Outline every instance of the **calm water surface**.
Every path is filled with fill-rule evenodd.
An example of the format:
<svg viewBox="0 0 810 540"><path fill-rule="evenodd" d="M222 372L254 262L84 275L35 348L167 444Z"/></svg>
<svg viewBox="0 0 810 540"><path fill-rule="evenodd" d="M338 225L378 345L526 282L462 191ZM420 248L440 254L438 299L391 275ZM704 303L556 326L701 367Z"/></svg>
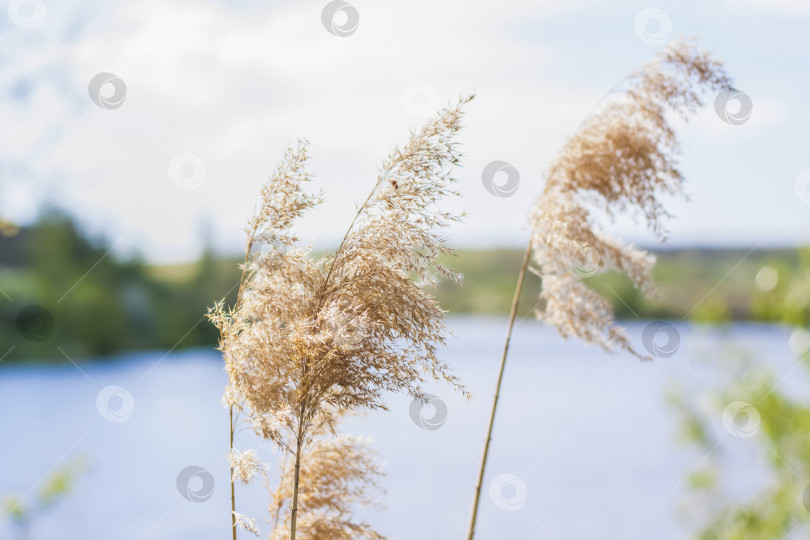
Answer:
<svg viewBox="0 0 810 540"><path fill-rule="evenodd" d="M673 357L643 364L626 355L608 355L559 338L554 332L528 319L518 325L505 379L482 505L478 538L485 539L527 538L570 539L678 539L688 537L688 527L677 517L687 495L683 478L704 456L677 443L675 417L664 396L675 382L699 389L707 379L713 358L727 344L739 345L772 363L775 370L789 373L795 362L788 348L789 329L760 325L736 325L720 329L678 325L681 346ZM166 355L162 352L127 355L107 361L45 367L0 366L0 495L15 492L32 501L45 474L78 455L90 462L72 494L39 516L28 534L31 539L229 539L229 494L226 459L229 420L220 400L225 378L217 352L197 350ZM386 510L363 512L364 518L384 533L400 539L464 538L506 321L499 318L453 318L450 325L454 333L443 355L477 398L468 403L440 384L428 389L447 404L447 421L436 430L421 429L409 416L410 400L399 395L388 398L389 411L349 419L345 431L371 436L386 465ZM213 494L205 503L185 500L176 487L178 472L190 465L202 467L214 476ZM238 510L255 517L264 534L267 495L260 486L238 490ZM274 465L279 457L247 431L237 437L238 448L257 448L265 461ZM9 516L1 516L0 538L14 538ZM628 330L638 345L645 323L633 323ZM798 369L790 378L804 376Z"/></svg>

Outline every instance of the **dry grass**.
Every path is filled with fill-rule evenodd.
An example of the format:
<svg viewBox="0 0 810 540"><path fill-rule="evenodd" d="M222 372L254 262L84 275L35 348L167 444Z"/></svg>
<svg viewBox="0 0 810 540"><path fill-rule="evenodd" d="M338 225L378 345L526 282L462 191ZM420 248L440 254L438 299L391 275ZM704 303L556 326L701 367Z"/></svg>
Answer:
<svg viewBox="0 0 810 540"><path fill-rule="evenodd" d="M638 356L621 329L615 326L610 303L583 284L582 277L613 267L627 274L636 286L649 295L655 290L650 271L655 259L647 253L606 235L593 215L594 208L613 216L623 213L642 217L658 238L665 239L664 221L668 216L661 202L662 196L681 193L683 179L678 167L680 150L671 118L677 116L685 120L702 105L701 94L708 90L716 91L730 87L731 83L721 64L710 55L697 49L692 42L682 40L671 44L625 81L626 91L613 94L592 114L568 140L549 167L546 184L531 214L533 261L542 280L540 318L558 329L564 337L573 336L610 350L618 346Z"/></svg>
<svg viewBox="0 0 810 540"><path fill-rule="evenodd" d="M444 341L443 312L421 285L433 283L437 274L456 280L456 274L436 262L436 256L449 253L439 232L461 216L442 211L438 204L442 198L454 195L452 170L461 158L454 138L461 126L462 108L472 96L444 109L384 161L370 195L360 207L337 252L316 260L294 235L293 226L304 213L321 203L321 196L307 193L303 187L312 178L306 169L307 145L303 142L286 153L271 180L262 188L260 208L247 227L246 261L237 302L233 309L218 303L209 316L218 327L229 381L224 400L235 410L245 412L256 432L295 457L295 473L289 515L291 537L295 537L298 502L298 470L317 434L331 428L346 411L384 409L383 393L394 391L422 397L421 384L428 380L444 380L462 393L466 392L436 353ZM334 518L336 527L346 527L346 516L317 515L317 506L306 507L305 529ZM238 460L233 461L236 477L242 477Z"/></svg>
<svg viewBox="0 0 810 540"><path fill-rule="evenodd" d="M297 533L301 538L347 540L360 539L376 540L384 538L369 525L354 519L353 512L356 507L381 507L380 500L375 496L383 494L377 482L383 475L382 466L373 450L369 439L344 435L328 437L316 441L302 458L299 495L299 506L301 514ZM292 493L294 482L294 464L292 460L284 460L280 466L281 479L270 506L270 515L284 517L276 523L270 537L274 540L290 539L290 524Z"/></svg>
<svg viewBox="0 0 810 540"><path fill-rule="evenodd" d="M613 267L627 274L636 286L648 295L654 291L651 269L655 259L649 254L606 235L591 211L596 208L612 217L619 212L641 213L654 233L664 238L663 221L667 216L661 202L661 195L681 193L682 176L677 167L679 147L670 119L673 114L685 119L702 104L700 96L703 91L728 88L731 84L720 63L688 41L676 41L625 81L628 87L626 91L613 94L588 117L568 140L549 167L545 186L531 213L531 237L517 281L476 488L467 540L474 539L481 493L503 376L523 282L528 268L542 278L538 317L553 326L565 337L573 336L610 351L619 347L641 358L646 358L634 350L621 328L616 327L610 303L583 283L583 278ZM536 267L530 268L532 259Z"/></svg>

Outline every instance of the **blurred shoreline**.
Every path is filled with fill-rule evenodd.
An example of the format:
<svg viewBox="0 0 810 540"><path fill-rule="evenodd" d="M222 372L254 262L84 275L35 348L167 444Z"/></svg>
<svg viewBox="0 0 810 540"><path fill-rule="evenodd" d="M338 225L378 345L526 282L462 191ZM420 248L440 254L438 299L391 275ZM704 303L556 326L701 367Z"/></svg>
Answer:
<svg viewBox="0 0 810 540"><path fill-rule="evenodd" d="M48 359L105 358L129 351L174 350L217 346L217 331L203 315L218 300L233 301L240 272L238 258L217 256L210 248L193 264L152 265L136 257L121 261L113 255L108 241L86 237L70 218L52 215L25 229L5 223L0 228L0 312L0 354L3 363ZM658 298L646 299L624 275L598 266L586 282L612 304L618 320L665 319L718 323L737 321L772 322L807 325L810 317L810 252L807 248L749 249L740 248L718 249L702 248L669 248L652 252L659 258L653 272L658 288ZM451 315L507 315L522 255L522 249L462 250L440 261L465 276L461 285L443 279L434 290L436 300ZM540 279L530 274L521 293L519 316L530 315L539 305Z"/></svg>

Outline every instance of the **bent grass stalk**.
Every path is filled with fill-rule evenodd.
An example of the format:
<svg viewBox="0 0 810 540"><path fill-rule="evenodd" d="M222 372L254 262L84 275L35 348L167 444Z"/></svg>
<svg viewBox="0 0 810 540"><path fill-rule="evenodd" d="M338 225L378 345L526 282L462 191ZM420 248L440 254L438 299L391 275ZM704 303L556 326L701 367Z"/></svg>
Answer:
<svg viewBox="0 0 810 540"><path fill-rule="evenodd" d="M655 288L650 272L655 260L647 253L610 238L601 229L588 208L596 202L611 218L617 210L633 210L642 213L653 233L665 240L661 221L668 216L659 199L662 194L681 193L682 176L676 165L680 147L667 115L673 112L685 120L703 104L698 91L728 89L732 85L720 62L695 48L691 42L678 40L670 45L628 79L631 88L603 105L601 101L568 140L550 166L546 184L531 214L532 233L518 278L476 487L468 538L474 538L483 483L503 376L523 281L528 270L538 274L542 280L541 309L537 311L537 317L555 327L563 337L574 336L609 351L618 347L642 359L649 359L634 350L623 331L615 326L611 306L606 300L585 285L582 274L575 271L584 247L598 254L600 266L603 260L626 273L645 294L651 294ZM537 265L537 269L530 268L530 258Z"/></svg>
<svg viewBox="0 0 810 540"><path fill-rule="evenodd" d="M517 283L510 311L508 329L501 360L489 423L482 460L475 489L475 496L468 538L472 540L474 536L481 492L489 451L497 406L512 333L517 312L520 294L531 255L531 243L526 250L518 277Z"/></svg>

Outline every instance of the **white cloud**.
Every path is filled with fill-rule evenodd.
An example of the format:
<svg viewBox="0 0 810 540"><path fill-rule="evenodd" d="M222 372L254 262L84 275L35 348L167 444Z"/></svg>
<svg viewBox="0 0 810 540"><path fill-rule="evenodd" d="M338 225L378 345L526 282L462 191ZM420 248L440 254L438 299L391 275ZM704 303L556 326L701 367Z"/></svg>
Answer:
<svg viewBox="0 0 810 540"><path fill-rule="evenodd" d="M472 209L465 226L450 234L467 245L520 241L529 205L540 190L542 168L603 92L652 51L632 32L636 7L619 14L627 24L610 31L619 44L606 53L586 35L573 39L561 28L563 37L528 33L532 20L552 24L562 10L585 14L593 21L603 16L595 4L509 1L494 3L418 0L385 2L355 1L361 21L355 34L341 39L323 29L320 16L326 0L255 4L255 8L235 10L214 0L123 0L98 13L87 34L70 43L55 28L71 19L55 9L2 70L7 80L45 66L61 74L63 84L46 79L23 108L17 102L0 105L0 115L8 129L0 130L0 143L20 161L35 164L34 171L19 188L4 196L7 185L0 185L0 205L12 215L37 186L45 185L86 222L120 242L119 247L142 245L151 259L164 260L193 257L201 244L198 232L203 219L211 219L220 243L238 251L243 227L259 189L287 144L304 135L311 140L316 186L327 191L327 203L301 225L302 236L323 243L339 238L355 207L374 181L377 165L390 149L423 121L419 108L403 102L403 92L415 81L425 82L442 104L474 88L480 95L470 106L461 139L467 157L459 174L464 207ZM498 200L482 188L479 171L494 159L508 161L521 172L521 184L515 196ZM119 109L103 110L89 102L87 82L99 72L113 72L127 83L127 99ZM198 190L182 190L169 177L169 163L180 153L194 153L206 163L207 177ZM751 127L777 128L785 122L785 103L756 95ZM710 105L696 121L698 131L734 129L719 121ZM60 141L41 157L34 149L56 124ZM589 58L595 65L571 66L570 58ZM684 16L671 10L684 32L690 29ZM48 173L60 173L58 184L44 182ZM558 73L579 73L575 81ZM694 210L697 216L709 216L705 209ZM581 81L598 81L593 89Z"/></svg>
<svg viewBox="0 0 810 540"><path fill-rule="evenodd" d="M538 176L541 157L549 157L548 150L527 155L527 148L550 148L535 129L537 118L562 123L584 105L574 96L564 99L532 80L532 72L549 61L548 50L509 37L509 22L543 11L515 1L500 4L497 9L460 3L402 2L382 6L372 2L356 2L362 21L355 35L342 39L329 34L320 23L321 2L301 2L244 12L211 1L151 0L126 3L86 38L31 61L69 63L76 94L86 94L86 83L98 72L111 72L124 80L128 91L122 107L109 111L90 105L85 116L71 122L69 133L38 166L68 173L64 198L86 218L100 223L125 245L146 239L149 256L161 259L192 255L198 244L200 219L215 218L219 235L235 246L259 188L287 144L304 135L313 142L313 166L330 202L302 226L307 236L331 240L340 235L336 224L347 224L354 206L372 184L377 165L395 143L405 141L407 130L423 122L403 100L403 90L414 81L426 81L442 104L476 88L482 96L469 107L470 121L462 137L471 155L463 189L478 212L509 212L504 201L491 201L474 174L492 159L511 159L525 171L527 179ZM205 184L197 191L180 190L168 177L168 165L176 153L193 152L207 164ZM33 133L52 122L63 100L44 90L34 100L41 117L15 119ZM529 132L539 136L520 150L515 147L516 135ZM523 72L523 82L507 74Z"/></svg>

